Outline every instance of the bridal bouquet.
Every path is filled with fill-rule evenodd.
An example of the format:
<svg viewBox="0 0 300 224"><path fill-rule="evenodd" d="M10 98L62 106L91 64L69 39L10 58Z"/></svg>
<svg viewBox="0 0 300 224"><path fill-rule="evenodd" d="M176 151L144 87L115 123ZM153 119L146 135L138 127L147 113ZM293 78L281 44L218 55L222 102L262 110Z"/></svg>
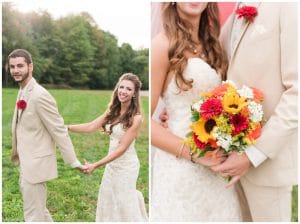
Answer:
<svg viewBox="0 0 300 224"><path fill-rule="evenodd" d="M227 153L234 151L239 152L243 152L247 145L253 144L260 135L261 131L263 116L263 112L261 103L264 97L261 91L255 88L244 86L238 90L232 81L226 81L210 92L201 93L200 99L191 106L191 119L192 123L190 127L191 132L187 136L184 142L191 148L192 153L197 154L198 157L205 156L213 156L218 149L223 149Z"/></svg>

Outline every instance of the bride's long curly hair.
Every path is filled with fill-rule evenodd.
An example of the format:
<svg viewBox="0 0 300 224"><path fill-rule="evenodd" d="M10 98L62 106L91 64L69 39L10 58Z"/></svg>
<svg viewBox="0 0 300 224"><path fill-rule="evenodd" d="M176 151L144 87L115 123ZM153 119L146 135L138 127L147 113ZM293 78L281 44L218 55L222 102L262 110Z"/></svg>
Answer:
<svg viewBox="0 0 300 224"><path fill-rule="evenodd" d="M170 43L168 54L170 65L169 72L172 71L175 73L175 80L177 85L180 90L186 91L192 88L193 80L188 80L183 77L183 72L186 66L188 58L184 55L184 51L190 49L190 45L192 42L191 34L192 26L189 22L181 18L178 13L176 7L176 3L166 2L162 4L162 17L164 29ZM220 30L219 13L217 3L213 2L208 2L205 10L201 14L198 37L202 46L203 52L206 56L204 60L221 75L223 80L226 78L226 73L228 65L227 59L218 39L220 34Z"/></svg>
<svg viewBox="0 0 300 224"><path fill-rule="evenodd" d="M127 129L132 126L134 116L138 114L141 114L140 103L140 90L142 86L142 84L139 78L135 75L131 73L124 73L119 79L119 80L114 89L111 100L108 106L108 109L107 114L105 117L104 122L102 126L103 130L109 134L111 134L113 126L119 123L121 123L122 124L124 129ZM131 81L134 85L134 95L131 100L131 102L129 106L127 111L121 116L120 117L121 106L121 102L119 101L118 94L118 88L122 80L127 80ZM111 124L109 130L106 130L106 126L107 124Z"/></svg>

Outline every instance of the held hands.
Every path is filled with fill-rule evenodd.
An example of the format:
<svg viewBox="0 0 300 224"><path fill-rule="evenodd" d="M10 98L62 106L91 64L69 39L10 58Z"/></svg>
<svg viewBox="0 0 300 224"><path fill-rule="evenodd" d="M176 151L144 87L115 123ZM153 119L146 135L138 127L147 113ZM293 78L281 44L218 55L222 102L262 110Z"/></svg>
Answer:
<svg viewBox="0 0 300 224"><path fill-rule="evenodd" d="M96 168L95 164L87 162L88 161L84 160L85 161L85 165L87 168L85 173L87 174L91 174Z"/></svg>
<svg viewBox="0 0 300 224"><path fill-rule="evenodd" d="M85 165L80 165L77 167L75 168L77 169L81 172L84 173L86 173L86 172L88 169L89 168Z"/></svg>
<svg viewBox="0 0 300 224"><path fill-rule="evenodd" d="M81 172L87 174L91 174L96 168L95 164L90 163L85 160L84 159L85 163L84 165L80 165L77 167L75 168L77 169Z"/></svg>

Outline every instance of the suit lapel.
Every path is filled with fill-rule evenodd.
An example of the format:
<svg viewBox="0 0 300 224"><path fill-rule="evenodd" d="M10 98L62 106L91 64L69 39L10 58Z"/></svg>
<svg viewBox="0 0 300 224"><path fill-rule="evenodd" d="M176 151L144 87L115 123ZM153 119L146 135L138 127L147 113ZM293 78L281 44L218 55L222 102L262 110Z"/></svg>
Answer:
<svg viewBox="0 0 300 224"><path fill-rule="evenodd" d="M27 87L25 92L24 93L23 98L26 102L28 107L28 101L29 103L30 96L34 87L36 83L35 79L33 77L32 80L28 83L28 87ZM20 121L23 113L26 108L20 111L20 115L18 119L18 121Z"/></svg>
<svg viewBox="0 0 300 224"><path fill-rule="evenodd" d="M18 111L17 106L15 103L14 116L13 114L12 129L12 156L11 158L13 162L17 164L18 162L17 144L16 133L16 128L18 121ZM20 89L17 96L17 100L19 99L20 95Z"/></svg>
<svg viewBox="0 0 300 224"><path fill-rule="evenodd" d="M238 37L236 43L232 52L229 64L231 64L236 52L238 48L242 38L244 35L250 24L250 22L247 22L246 24L245 22L239 36ZM252 6L258 8L260 4L259 2L254 2L256 3L245 3L246 6ZM233 28L233 27L232 27L231 32ZM239 18L242 19L244 18ZM232 25L233 26L233 22ZM255 20L254 21L255 23Z"/></svg>
<svg viewBox="0 0 300 224"><path fill-rule="evenodd" d="M12 133L13 141L15 141L15 136L16 138L15 134L16 130L16 126L18 122L18 111L16 103L15 106L13 118L12 125ZM20 95L20 91L19 91L17 96L17 100L19 99Z"/></svg>

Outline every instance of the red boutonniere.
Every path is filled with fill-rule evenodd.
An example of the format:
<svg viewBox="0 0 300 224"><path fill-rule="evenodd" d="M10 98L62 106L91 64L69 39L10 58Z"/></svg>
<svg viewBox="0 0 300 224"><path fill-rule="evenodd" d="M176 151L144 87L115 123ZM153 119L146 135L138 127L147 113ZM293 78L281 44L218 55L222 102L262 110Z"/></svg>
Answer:
<svg viewBox="0 0 300 224"><path fill-rule="evenodd" d="M257 9L256 7L248 6L244 6L240 8L239 8L235 11L238 16L238 19L243 18L248 22L252 23L254 19L257 16L258 12L257 14Z"/></svg>
<svg viewBox="0 0 300 224"><path fill-rule="evenodd" d="M17 108L23 110L26 108L27 104L28 103L24 100L18 100L17 103Z"/></svg>

